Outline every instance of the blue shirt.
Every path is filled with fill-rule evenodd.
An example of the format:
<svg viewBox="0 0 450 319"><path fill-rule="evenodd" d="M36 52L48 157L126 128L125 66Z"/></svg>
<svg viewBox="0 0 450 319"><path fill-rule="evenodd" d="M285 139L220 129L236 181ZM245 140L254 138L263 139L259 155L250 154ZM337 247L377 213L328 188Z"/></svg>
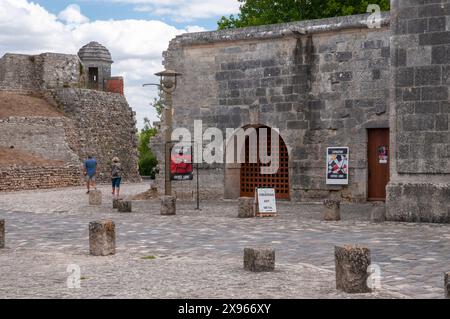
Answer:
<svg viewBox="0 0 450 319"><path fill-rule="evenodd" d="M88 176L92 177L96 173L97 161L94 159L86 159L84 163L86 170Z"/></svg>

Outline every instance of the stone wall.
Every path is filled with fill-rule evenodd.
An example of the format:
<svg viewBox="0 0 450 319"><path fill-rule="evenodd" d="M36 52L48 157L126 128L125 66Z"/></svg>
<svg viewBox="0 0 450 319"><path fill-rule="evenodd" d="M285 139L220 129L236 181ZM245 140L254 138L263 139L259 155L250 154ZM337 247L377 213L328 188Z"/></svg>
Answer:
<svg viewBox="0 0 450 319"><path fill-rule="evenodd" d="M71 148L70 134L67 134L67 127L71 124L66 122L70 121L63 117L58 118L38 117L12 117L5 119L0 119L0 146L9 147L31 153L50 160L60 161L80 167L81 164L78 156Z"/></svg>
<svg viewBox="0 0 450 319"><path fill-rule="evenodd" d="M174 97L174 127L186 127L193 133L193 119L202 120L204 127L218 127L225 133L225 128L237 128L259 124L279 129L290 155L290 197L294 200L308 200L329 197L332 190L336 196L358 201L367 200L367 128L389 128L388 113L390 52L389 41L389 15L383 14L382 27L378 29L368 29L366 23L368 15L364 15L240 29L181 35L172 41L165 55L165 67L182 73ZM200 179L201 194L215 192L215 196L234 198L239 197L239 165L203 165L199 176L209 176ZM350 146L350 186L327 186L325 182L325 153L328 146ZM173 182L175 191L182 189L188 192L195 189L195 182ZM164 170L161 164L161 175L157 177L161 186ZM163 152L159 150L159 161L164 164Z"/></svg>
<svg viewBox="0 0 450 319"><path fill-rule="evenodd" d="M0 170L0 192L7 191L13 191L39 189L74 186L81 185L80 170L79 166L45 166L41 167L31 166L29 167L2 167Z"/></svg>
<svg viewBox="0 0 450 319"><path fill-rule="evenodd" d="M391 182L388 186L387 211L387 219L392 220L430 222L450 222L450 131L449 122L450 106L449 102L450 38L450 3L446 1L423 1L399 0L392 2L391 24L392 28L392 86L391 123L392 129L391 140L396 160L391 163Z"/></svg>
<svg viewBox="0 0 450 319"><path fill-rule="evenodd" d="M73 55L56 54L52 53L44 53L44 54L29 56L31 55L7 54L0 59L0 89L3 90L33 92L40 92L45 90L63 86L75 86L79 85L82 70L81 63L77 56Z"/></svg>
<svg viewBox="0 0 450 319"><path fill-rule="evenodd" d="M102 181L108 181L110 177L110 165L112 158L116 156L120 158L124 169L124 179L131 181L140 181L137 163L137 134L135 115L123 95L85 89L63 88L55 90L55 98L58 104L62 109L66 117L71 119L75 131L78 135L72 139L74 151L82 160L87 158L88 154L92 154L97 158L102 176L98 177ZM80 141L75 145L75 139Z"/></svg>

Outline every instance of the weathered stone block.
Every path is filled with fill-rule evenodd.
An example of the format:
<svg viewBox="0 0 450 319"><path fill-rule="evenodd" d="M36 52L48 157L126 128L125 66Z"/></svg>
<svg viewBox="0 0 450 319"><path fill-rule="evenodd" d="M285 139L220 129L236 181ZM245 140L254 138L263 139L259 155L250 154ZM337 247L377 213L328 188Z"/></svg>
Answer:
<svg viewBox="0 0 450 319"><path fill-rule="evenodd" d="M325 221L337 221L341 220L340 213L340 202L339 200L331 199L327 199L322 203L324 204L323 217Z"/></svg>
<svg viewBox="0 0 450 319"><path fill-rule="evenodd" d="M120 201L124 199L120 198L113 198L113 209L117 209L118 207L119 200Z"/></svg>
<svg viewBox="0 0 450 319"><path fill-rule="evenodd" d="M162 196L161 199L161 215L167 215L165 216L172 215L176 215L176 197L172 196Z"/></svg>
<svg viewBox="0 0 450 319"><path fill-rule="evenodd" d="M89 223L89 234L90 254L96 256L105 256L115 254L115 238L116 240L115 231L115 225L113 221L109 220L101 220Z"/></svg>
<svg viewBox="0 0 450 319"><path fill-rule="evenodd" d="M382 204L380 204L373 207L371 211L370 221L376 223L380 222L384 222L386 219L386 208L384 203Z"/></svg>
<svg viewBox="0 0 450 319"><path fill-rule="evenodd" d="M255 217L255 211L254 198L250 197L240 197L238 200L238 217L241 218L250 218Z"/></svg>
<svg viewBox="0 0 450 319"><path fill-rule="evenodd" d="M249 271L256 272L267 272L274 271L275 267L275 250L270 248L244 248L244 269Z"/></svg>
<svg viewBox="0 0 450 319"><path fill-rule="evenodd" d="M102 203L102 194L100 190L91 190L89 193L89 205L101 205Z"/></svg>
<svg viewBox="0 0 450 319"><path fill-rule="evenodd" d="M446 272L448 273L445 273L444 284L445 293L445 297L448 299L450 299L450 272Z"/></svg>
<svg viewBox="0 0 450 319"><path fill-rule="evenodd" d="M347 293L367 293L372 291L368 286L367 281L369 275L368 268L371 263L371 258L370 251L367 247L349 246L345 246L341 247L335 246L335 258L336 280L336 288Z"/></svg>
<svg viewBox="0 0 450 319"><path fill-rule="evenodd" d="M132 201L126 200L119 200L117 204L118 211L124 213L128 212L132 212Z"/></svg>
<svg viewBox="0 0 450 319"><path fill-rule="evenodd" d="M0 249L4 248L5 246L5 222L4 220L0 220Z"/></svg>

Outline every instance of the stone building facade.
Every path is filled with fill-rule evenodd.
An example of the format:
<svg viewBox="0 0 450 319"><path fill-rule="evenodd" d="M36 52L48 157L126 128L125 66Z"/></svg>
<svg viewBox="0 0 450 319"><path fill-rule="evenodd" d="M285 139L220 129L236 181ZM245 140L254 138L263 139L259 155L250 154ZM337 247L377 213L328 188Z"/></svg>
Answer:
<svg viewBox="0 0 450 319"><path fill-rule="evenodd" d="M367 135L369 129L389 127L388 112L390 51L389 46L389 16L384 13L381 28L368 30L366 15L223 31L182 35L174 39L165 55L165 67L182 73L174 97L174 127L185 127L193 131L193 119L202 120L204 127L216 127L225 132L226 128L244 128L249 126L262 125L278 130L289 154L288 164L289 178L289 199L297 201L317 200L331 196L344 198L355 201L365 201L367 197ZM213 165L202 164L200 179L201 194L212 197L237 198L242 194L241 164ZM346 146L350 148L350 182L348 186L334 186L326 184L326 150L332 146ZM175 192L195 187L195 180L191 182L174 182Z"/></svg>
<svg viewBox="0 0 450 319"><path fill-rule="evenodd" d="M95 67L95 51L91 42L81 50L81 58L87 58L86 50L90 47L88 68L79 56L50 53L33 56L14 54L7 54L0 59L0 94L4 92L3 99L17 95L30 97L42 99L51 105L60 115L38 116L31 114L24 116L10 116L0 119L0 147L21 151L49 160L49 165L29 165L0 167L1 176L0 191L55 187L82 184L82 162L90 153L97 158L100 168L98 179L102 181L109 181L109 163L115 155L121 159L125 173L125 181L140 181L137 164L137 134L135 115L123 95L123 79L111 77L111 57L108 50L97 43L94 47L100 50L97 55L101 58L98 62L97 68L101 70L106 62L102 57L109 56L109 70L103 72L101 82L106 85L90 89L85 70ZM29 102L26 98L21 98L24 104ZM22 109L27 109L25 104Z"/></svg>
<svg viewBox="0 0 450 319"><path fill-rule="evenodd" d="M278 130L288 153L288 199L296 201L312 201L332 197L352 201L387 200L388 218L392 220L427 221L449 221L450 211L449 205L450 177L449 165L448 86L446 75L447 56L449 4L426 4L422 1L400 0L392 2L393 14L382 13L379 27L370 28L368 22L369 15L361 15L221 31L185 34L173 39L164 55L165 68L182 73L173 96L173 128L184 127L194 133L194 120L201 120L204 128L217 127L225 133L226 128L266 127ZM245 180L242 164L208 164L202 163L199 171L200 197L236 198L244 194ZM327 147L349 147L349 184L340 186L326 184ZM175 194L190 197L195 193L196 183L195 177L193 181L172 181ZM164 151L161 147L163 134L152 142L161 164L160 173L164 172ZM271 183L254 182L261 187L281 187L276 180ZM162 189L164 175L160 174L157 178ZM162 125L163 131L166 126L163 118Z"/></svg>

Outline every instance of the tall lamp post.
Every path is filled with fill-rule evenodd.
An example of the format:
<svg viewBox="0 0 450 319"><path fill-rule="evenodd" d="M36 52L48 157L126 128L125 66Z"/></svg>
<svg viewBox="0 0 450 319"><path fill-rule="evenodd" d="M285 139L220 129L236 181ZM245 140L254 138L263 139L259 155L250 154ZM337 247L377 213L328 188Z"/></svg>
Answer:
<svg viewBox="0 0 450 319"><path fill-rule="evenodd" d="M173 105L173 101L172 96L177 86L177 77L182 74L172 70L165 70L154 74L160 78L160 83L159 87L165 94L165 134L164 138L165 148L165 195L169 196L172 194L171 179L171 148L172 138L171 140L172 131Z"/></svg>

